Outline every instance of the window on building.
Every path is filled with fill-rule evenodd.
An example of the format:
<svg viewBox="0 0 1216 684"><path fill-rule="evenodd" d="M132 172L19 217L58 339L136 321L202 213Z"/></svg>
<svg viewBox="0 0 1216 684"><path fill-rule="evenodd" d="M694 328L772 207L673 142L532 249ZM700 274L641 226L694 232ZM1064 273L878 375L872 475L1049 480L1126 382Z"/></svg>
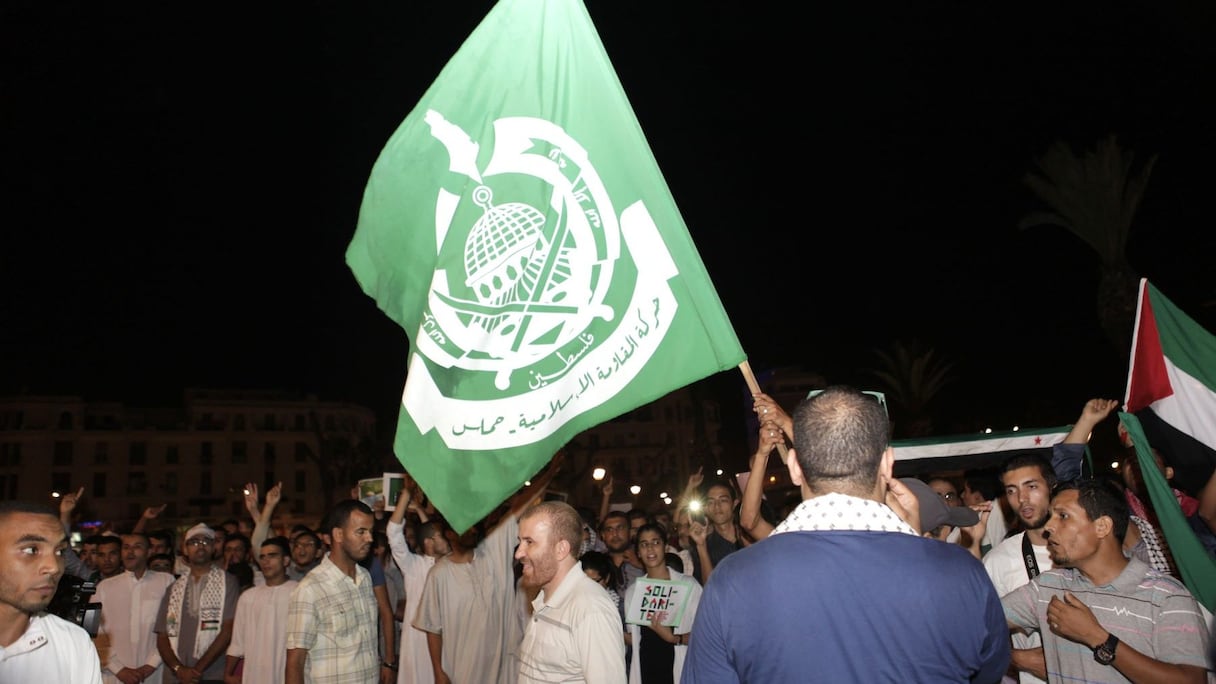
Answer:
<svg viewBox="0 0 1216 684"><path fill-rule="evenodd" d="M146 473L142 471L132 471L126 474L127 482L127 496L142 496L146 494L148 489L147 485L148 483Z"/></svg>
<svg viewBox="0 0 1216 684"><path fill-rule="evenodd" d="M203 472L200 474L199 485L199 493L202 495L210 495L212 492L212 478L210 472Z"/></svg>
<svg viewBox="0 0 1216 684"><path fill-rule="evenodd" d="M200 453L200 463L203 465L211 465L213 462L213 447L212 442L208 441L201 442Z"/></svg>
<svg viewBox="0 0 1216 684"><path fill-rule="evenodd" d="M265 414L263 421L263 429L268 430L275 430L275 416L272 414Z"/></svg>
<svg viewBox="0 0 1216 684"><path fill-rule="evenodd" d="M179 449L177 445L167 445L165 453L165 463L168 465L175 465L179 463Z"/></svg>
<svg viewBox="0 0 1216 684"><path fill-rule="evenodd" d="M12 443L10 446L9 461L9 465L16 466L21 466L21 451L22 443Z"/></svg>
<svg viewBox="0 0 1216 684"><path fill-rule="evenodd" d="M310 451L305 442L295 442L295 462L300 463L307 462Z"/></svg>
<svg viewBox="0 0 1216 684"><path fill-rule="evenodd" d="M247 445L245 441L233 441L231 448L231 462L234 464L244 464L248 462Z"/></svg>
<svg viewBox="0 0 1216 684"><path fill-rule="evenodd" d="M273 466L276 459L276 448L274 443L270 442L265 442L263 449L263 461L265 466Z"/></svg>
<svg viewBox="0 0 1216 684"><path fill-rule="evenodd" d="M94 473L92 487L90 493L91 496L98 498L102 498L106 496L106 473Z"/></svg>
<svg viewBox="0 0 1216 684"><path fill-rule="evenodd" d="M295 492L303 492L307 490L307 480L305 471L300 470L295 473Z"/></svg>
<svg viewBox="0 0 1216 684"><path fill-rule="evenodd" d="M246 418L244 414L237 413L234 417L234 429L242 431L246 429Z"/></svg>
<svg viewBox="0 0 1216 684"><path fill-rule="evenodd" d="M109 451L107 442L102 441L95 443L94 450L94 463L97 465L103 465L108 464Z"/></svg>
<svg viewBox="0 0 1216 684"><path fill-rule="evenodd" d="M73 458L73 446L71 442L65 441L56 441L54 445L53 458L53 465L58 466L71 466Z"/></svg>
<svg viewBox="0 0 1216 684"><path fill-rule="evenodd" d="M18 482L18 475L14 474L8 476L8 483L7 498L11 500L16 499L16 495Z"/></svg>
<svg viewBox="0 0 1216 684"><path fill-rule="evenodd" d="M69 412L66 411L61 413L59 420L59 429L72 429L73 425L73 415Z"/></svg>
<svg viewBox="0 0 1216 684"><path fill-rule="evenodd" d="M140 503L128 503L128 518L132 518L137 520L142 517L142 511Z"/></svg>
<svg viewBox="0 0 1216 684"><path fill-rule="evenodd" d="M335 417L331 414L326 416L324 422L326 431L331 431L335 430Z"/></svg>
<svg viewBox="0 0 1216 684"><path fill-rule="evenodd" d="M147 447L145 442L140 441L138 442L131 442L129 446L129 464L132 466L144 466L147 462Z"/></svg>
<svg viewBox="0 0 1216 684"><path fill-rule="evenodd" d="M164 489L167 494L176 494L178 491L178 474L175 472L169 472L165 474L165 480Z"/></svg>
<svg viewBox="0 0 1216 684"><path fill-rule="evenodd" d="M301 431L306 429L306 419L304 414L296 414L294 418L294 430Z"/></svg>
<svg viewBox="0 0 1216 684"><path fill-rule="evenodd" d="M65 493L71 489L72 481L71 472L53 472L51 479L52 490L61 493Z"/></svg>

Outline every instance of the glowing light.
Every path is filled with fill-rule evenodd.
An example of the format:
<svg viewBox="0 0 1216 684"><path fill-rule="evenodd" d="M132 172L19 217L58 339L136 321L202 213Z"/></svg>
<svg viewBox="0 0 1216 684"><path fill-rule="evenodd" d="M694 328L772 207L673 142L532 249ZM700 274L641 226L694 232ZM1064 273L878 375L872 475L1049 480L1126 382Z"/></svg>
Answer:
<svg viewBox="0 0 1216 684"><path fill-rule="evenodd" d="M693 513L698 512L702 510L702 501L694 499L688 502L688 510Z"/></svg>
<svg viewBox="0 0 1216 684"><path fill-rule="evenodd" d="M1019 426L1014 425L1012 429L1013 432L1016 432L1020 430Z"/></svg>
<svg viewBox="0 0 1216 684"><path fill-rule="evenodd" d="M667 492L663 492L659 494L659 498L661 499L665 499L669 498Z"/></svg>
<svg viewBox="0 0 1216 684"><path fill-rule="evenodd" d="M50 495L54 498L58 498L62 495L58 492L54 491Z"/></svg>
<svg viewBox="0 0 1216 684"><path fill-rule="evenodd" d="M663 500L666 505L671 505L673 500L669 497L664 497Z"/></svg>
<svg viewBox="0 0 1216 684"><path fill-rule="evenodd" d="M1119 469L1120 465L1118 461L1114 461L1110 463L1111 470L1115 470Z"/></svg>
<svg viewBox="0 0 1216 684"><path fill-rule="evenodd" d="M532 484L530 480L526 480L524 483L524 486L531 486L531 484Z"/></svg>
<svg viewBox="0 0 1216 684"><path fill-rule="evenodd" d="M777 480L776 476L774 475L769 478L770 483L775 483Z"/></svg>
<svg viewBox="0 0 1216 684"><path fill-rule="evenodd" d="M606 475L606 471L603 467L598 467L593 470L592 476L594 481L599 481L603 480Z"/></svg>
<svg viewBox="0 0 1216 684"><path fill-rule="evenodd" d="M723 475L723 472L725 472L721 469L717 469L715 473L719 476Z"/></svg>
<svg viewBox="0 0 1216 684"><path fill-rule="evenodd" d="M987 428L984 430L984 434L990 434L993 432L992 428Z"/></svg>
<svg viewBox="0 0 1216 684"><path fill-rule="evenodd" d="M631 494L636 495L638 495L641 491L641 487L638 485L631 485L630 490Z"/></svg>

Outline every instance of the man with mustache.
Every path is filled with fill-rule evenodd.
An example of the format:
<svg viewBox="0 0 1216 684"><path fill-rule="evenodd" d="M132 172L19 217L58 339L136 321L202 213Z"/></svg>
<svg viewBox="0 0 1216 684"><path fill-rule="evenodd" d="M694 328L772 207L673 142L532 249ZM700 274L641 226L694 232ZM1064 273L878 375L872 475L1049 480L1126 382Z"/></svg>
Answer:
<svg viewBox="0 0 1216 684"><path fill-rule="evenodd" d="M369 684L388 684L396 675L387 664L380 662L378 654L378 610L370 573L358 563L371 552L375 519L372 510L360 500L348 499L337 504L327 517L323 527L333 539L330 551L317 567L301 580L292 595L288 612L286 683L291 684L337 680Z"/></svg>
<svg viewBox="0 0 1216 684"><path fill-rule="evenodd" d="M1139 560L1124 556L1122 539L1129 526L1128 504L1107 484L1093 480L1081 480L1059 486L1051 502L1051 516L1043 531L1054 567L1001 599L1010 628L1041 633L1044 645L1046 669L1050 681L1121 682L1206 682L1212 667L1208 629L1198 603L1182 583Z"/></svg>
<svg viewBox="0 0 1216 684"><path fill-rule="evenodd" d="M99 658L87 632L77 625L45 612L65 571L63 552L68 546L66 535L57 515L52 509L31 503L12 501L0 503L0 682L80 682L86 684L101 684L101 672Z"/></svg>
<svg viewBox="0 0 1216 684"><path fill-rule="evenodd" d="M999 595L1003 596L1026 584L1040 573L1052 569L1053 563L1047 550L1044 527L1051 515L1050 506L1051 493L1057 482L1055 471L1046 458L1035 454L1015 456L1004 463L1000 474L1007 501L1022 531L1007 538L984 556L983 563ZM1012 635L1013 645L1011 668L1017 670L1021 684L1042 684L1046 678L1044 656L1039 633L1016 633ZM1118 403L1110 400L1094 399L1087 402L1080 416L1061 445L1057 445L1054 451L1084 449L1095 426L1107 417Z"/></svg>

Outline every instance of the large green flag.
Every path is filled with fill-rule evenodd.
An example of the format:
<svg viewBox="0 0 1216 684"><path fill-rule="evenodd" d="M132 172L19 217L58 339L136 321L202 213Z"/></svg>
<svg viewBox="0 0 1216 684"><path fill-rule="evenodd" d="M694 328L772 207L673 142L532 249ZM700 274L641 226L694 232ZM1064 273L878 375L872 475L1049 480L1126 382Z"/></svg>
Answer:
<svg viewBox="0 0 1216 684"><path fill-rule="evenodd" d="M370 175L347 261L364 291L411 336L411 353L395 442L397 456L456 530L468 529L542 468L572 436L699 379L741 364L746 358L588 14L580 0L502 0L490 11L386 144Z"/></svg>

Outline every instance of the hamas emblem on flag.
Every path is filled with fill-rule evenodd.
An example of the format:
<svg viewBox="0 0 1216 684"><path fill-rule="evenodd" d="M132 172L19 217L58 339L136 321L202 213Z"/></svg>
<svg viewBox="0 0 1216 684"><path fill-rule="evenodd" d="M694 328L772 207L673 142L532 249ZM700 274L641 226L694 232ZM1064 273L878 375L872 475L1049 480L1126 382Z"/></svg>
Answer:
<svg viewBox="0 0 1216 684"><path fill-rule="evenodd" d="M676 301L665 280L678 274L645 206L638 200L618 216L587 151L560 127L546 120L526 117L501 118L494 122L494 149L484 169L478 167L479 144L432 109L425 116L433 137L445 147L457 194L440 186L435 205L437 263L416 341L403 403L423 434L434 428L450 448L475 450L525 445L544 439L574 417L609 400L636 376L660 344L676 311Z"/></svg>

